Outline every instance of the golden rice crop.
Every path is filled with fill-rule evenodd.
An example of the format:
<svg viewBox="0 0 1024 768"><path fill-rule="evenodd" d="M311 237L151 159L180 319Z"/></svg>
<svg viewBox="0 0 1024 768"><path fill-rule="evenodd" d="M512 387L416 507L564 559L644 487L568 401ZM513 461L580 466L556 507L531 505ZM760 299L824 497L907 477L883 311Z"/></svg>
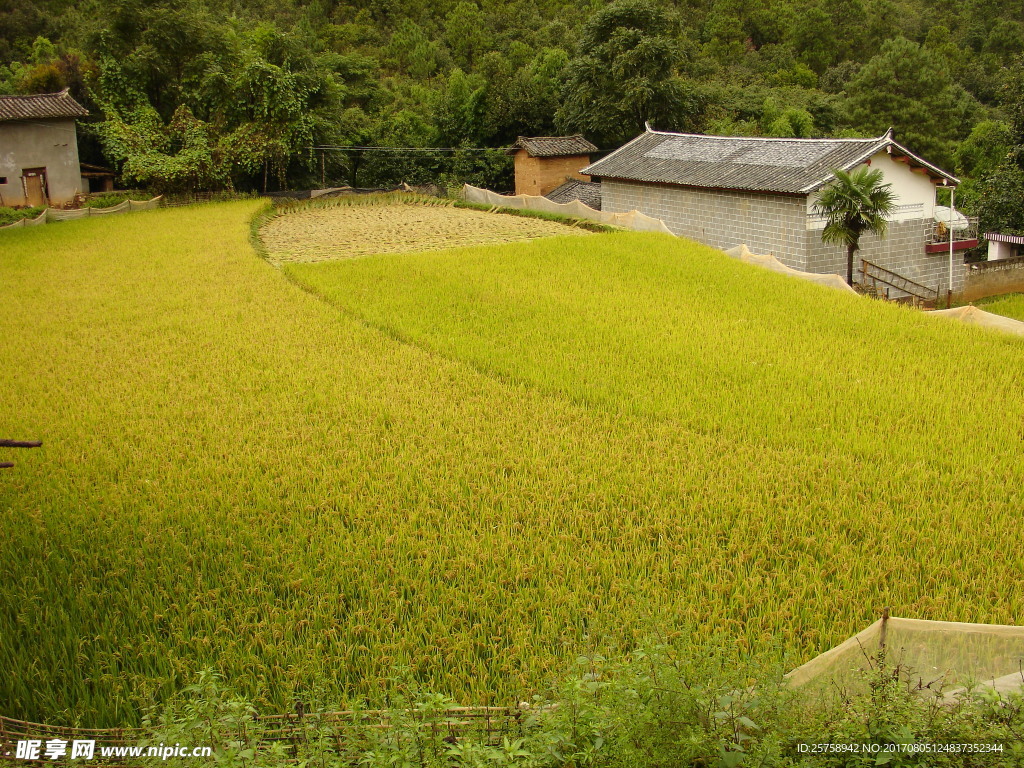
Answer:
<svg viewBox="0 0 1024 768"><path fill-rule="evenodd" d="M1019 456L1023 404L1012 394L1024 376L1020 341L832 292L725 260L693 244L649 234L594 235L437 254L395 255L276 270L255 256L246 239L253 203L231 203L81 221L6 233L0 246L0 437L42 438L44 448L1 457L18 462L0 483L0 712L55 723L122 725L211 665L267 709L286 710L319 682L337 696L375 698L398 666L408 666L424 685L469 703L507 702L538 688L582 648L694 624L702 634L720 630L750 649L789 649L796 663L862 627L885 604L897 614L970 621L1018 622L1024 603L1018 535L1024 473Z"/></svg>
<svg viewBox="0 0 1024 768"><path fill-rule="evenodd" d="M481 245L523 241L566 234L585 235L590 233L558 222L435 204L425 204L415 197L411 202L390 196L385 198L328 200L318 205L303 205L284 208L261 228L260 234L270 262L311 262L349 258L378 253L394 253L439 250L459 245Z"/></svg>

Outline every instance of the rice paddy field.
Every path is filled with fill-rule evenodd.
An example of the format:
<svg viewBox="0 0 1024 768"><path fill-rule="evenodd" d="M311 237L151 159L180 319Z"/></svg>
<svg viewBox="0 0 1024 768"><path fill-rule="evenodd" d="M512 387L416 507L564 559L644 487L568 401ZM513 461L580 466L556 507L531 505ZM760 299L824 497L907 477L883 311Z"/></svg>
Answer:
<svg viewBox="0 0 1024 768"><path fill-rule="evenodd" d="M978 306L986 311L1023 321L1024 321L1024 294L1018 293L986 299L976 302Z"/></svg>
<svg viewBox="0 0 1024 768"><path fill-rule="evenodd" d="M374 197L328 199L310 204L286 207L261 228L261 237L271 263L312 262L350 258L378 253L396 253L450 249L453 243L464 245L491 245L561 235L589 235L589 232L555 221L453 207L450 202L424 198L390 196L387 203L377 204Z"/></svg>
<svg viewBox="0 0 1024 768"><path fill-rule="evenodd" d="M44 440L42 449L0 452L17 465L0 476L0 713L54 724L125 725L212 666L268 711L288 711L316 687L332 698L378 701L402 667L427 687L468 704L514 702L541 688L585 649L691 628L761 654L788 654L794 666L863 628L884 605L901 617L1021 624L1024 604L1019 526L1023 501L1024 341L760 271L693 243L647 232L575 235L427 253L395 253L278 269L257 256L248 238L259 204L245 201L150 212L7 232L0 243L0 437Z"/></svg>

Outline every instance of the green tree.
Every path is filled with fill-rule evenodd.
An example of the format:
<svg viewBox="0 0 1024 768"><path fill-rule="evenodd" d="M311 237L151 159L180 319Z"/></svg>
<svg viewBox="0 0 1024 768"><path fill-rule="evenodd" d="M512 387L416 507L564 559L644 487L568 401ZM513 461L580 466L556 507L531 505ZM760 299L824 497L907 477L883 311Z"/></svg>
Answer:
<svg viewBox="0 0 1024 768"><path fill-rule="evenodd" d="M887 218L895 208L895 196L891 189L891 185L882 183L884 177L880 170L863 167L851 172L834 169L835 180L823 189L814 205L815 214L824 217L827 221L822 233L822 242L847 246L847 283L853 285L853 265L854 253L858 250L861 236L866 232L874 233L881 237L887 232Z"/></svg>
<svg viewBox="0 0 1024 768"><path fill-rule="evenodd" d="M450 73L445 85L439 95L435 110L435 114L439 139L447 146L478 146L484 141L487 81L481 76L476 74L468 74L457 68Z"/></svg>
<svg viewBox="0 0 1024 768"><path fill-rule="evenodd" d="M983 231L1007 234L1024 234L1024 57L1021 57L1009 73L1001 93L1001 100L1009 121L1009 130L1001 136L1009 145L1003 160L993 171L985 176L980 184L978 208L980 224Z"/></svg>
<svg viewBox="0 0 1024 768"><path fill-rule="evenodd" d="M994 232L1004 234L1024 235L1024 170L1012 163L1005 163L982 181L978 202L979 224L982 232Z"/></svg>
<svg viewBox="0 0 1024 768"><path fill-rule="evenodd" d="M958 174L980 179L992 173L1005 161L1011 149L1011 127L1002 121L986 120L975 125L967 139L960 143L956 151L956 167Z"/></svg>
<svg viewBox="0 0 1024 768"><path fill-rule="evenodd" d="M836 62L838 54L838 46L835 29L828 14L818 6L811 6L804 12L796 15L790 31L793 47L799 51L801 60L814 71L820 75Z"/></svg>
<svg viewBox="0 0 1024 768"><path fill-rule="evenodd" d="M699 109L698 93L677 75L683 55L678 44L678 23L675 17L648 0L618 0L591 16L581 31L577 53L568 65L563 103L555 119L560 130L582 132L600 145L618 144L642 131L646 120L665 128L691 128Z"/></svg>
<svg viewBox="0 0 1024 768"><path fill-rule="evenodd" d="M474 3L463 1L458 3L445 19L445 39L457 65L467 71L472 68L476 60L488 47L488 24L484 15Z"/></svg>
<svg viewBox="0 0 1024 768"><path fill-rule="evenodd" d="M892 126L901 141L933 163L948 166L952 161L953 140L960 137L969 130L973 99L965 100L963 91L954 86L944 61L934 52L906 39L894 38L884 44L880 53L868 61L847 88L847 111L853 127L879 136Z"/></svg>

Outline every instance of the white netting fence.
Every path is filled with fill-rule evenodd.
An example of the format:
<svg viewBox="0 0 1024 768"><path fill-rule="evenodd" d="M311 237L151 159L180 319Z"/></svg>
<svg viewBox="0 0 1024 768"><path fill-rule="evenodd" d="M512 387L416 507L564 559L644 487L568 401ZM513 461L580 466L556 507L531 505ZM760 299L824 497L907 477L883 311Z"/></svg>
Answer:
<svg viewBox="0 0 1024 768"><path fill-rule="evenodd" d="M884 642L887 664L900 666L906 677L914 683L940 690L949 698L972 686L987 686L1004 693L1024 690L1024 627L935 621L891 617L876 621L856 635L791 672L787 677L792 685L821 687L833 690L854 690L864 685L862 672L874 663Z"/></svg>
<svg viewBox="0 0 1024 768"><path fill-rule="evenodd" d="M627 213L614 213L595 210L577 200L564 204L556 203L542 196L522 195L506 196L465 184L462 195L464 199L470 202L501 207L540 211L589 220L638 231L654 231L673 234L663 221L646 215L634 210Z"/></svg>
<svg viewBox="0 0 1024 768"><path fill-rule="evenodd" d="M674 234L662 220L651 217L634 210L627 213L614 213L594 210L577 200L566 204L559 204L540 196L522 195L506 196L465 184L462 194L463 198L470 202L503 207L544 211L579 218L588 219L632 230L643 231L654 231ZM744 262L841 291L855 292L840 275L833 274L820 274L801 271L786 266L772 255L753 254L744 243L725 251L726 255ZM1024 335L1024 322L990 313L973 306L966 306L952 309L930 312L930 315L951 318L965 323L987 327L1018 335Z"/></svg>
<svg viewBox="0 0 1024 768"><path fill-rule="evenodd" d="M116 205L105 208L85 208L66 210L47 208L34 218L23 219L0 228L5 229L34 226L50 222L71 220L92 217L155 209L160 206L162 195L147 201L138 201L126 200Z"/></svg>
<svg viewBox="0 0 1024 768"><path fill-rule="evenodd" d="M1024 322L988 312L974 306L963 306L950 309L929 312L928 315L955 319L968 324L996 329L1008 333L1024 336Z"/></svg>
<svg viewBox="0 0 1024 768"><path fill-rule="evenodd" d="M855 293L854 289L839 275L811 273L793 269L785 265L772 255L763 255L753 254L744 244L725 251L726 255L746 263L757 265L775 272L792 276L828 287L848 292Z"/></svg>

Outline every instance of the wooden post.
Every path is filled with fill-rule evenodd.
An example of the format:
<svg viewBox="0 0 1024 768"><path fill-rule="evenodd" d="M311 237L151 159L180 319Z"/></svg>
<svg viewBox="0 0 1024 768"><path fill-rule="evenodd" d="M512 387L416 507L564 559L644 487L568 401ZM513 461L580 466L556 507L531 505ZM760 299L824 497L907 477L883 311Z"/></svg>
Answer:
<svg viewBox="0 0 1024 768"><path fill-rule="evenodd" d="M890 611L889 607L884 607L882 611L881 625L879 643L879 647L880 651L885 650L887 639L887 623L890 617Z"/></svg>
<svg viewBox="0 0 1024 768"><path fill-rule="evenodd" d="M321 149L321 189L326 188L325 177L325 151Z"/></svg>

